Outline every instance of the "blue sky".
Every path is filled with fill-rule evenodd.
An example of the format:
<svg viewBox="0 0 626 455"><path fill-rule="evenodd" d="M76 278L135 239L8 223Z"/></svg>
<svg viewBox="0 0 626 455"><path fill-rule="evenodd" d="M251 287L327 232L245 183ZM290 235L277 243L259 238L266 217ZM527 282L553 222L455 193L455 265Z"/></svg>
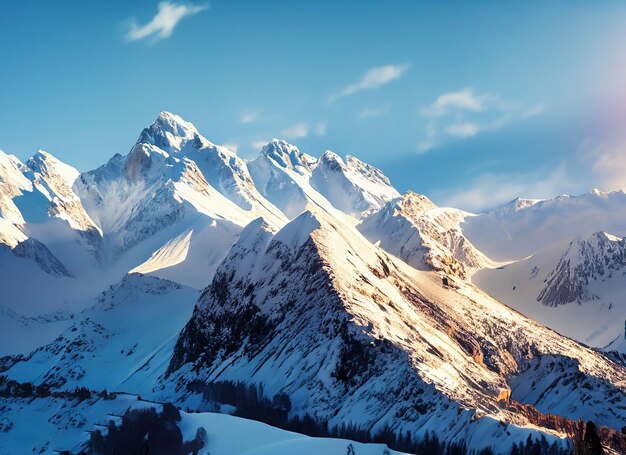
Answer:
<svg viewBox="0 0 626 455"><path fill-rule="evenodd" d="M0 71L0 149L24 159L42 148L82 170L93 169L116 153L127 153L139 134L163 110L171 111L194 123L209 140L236 148L243 157L252 158L261 150L259 144L274 137L286 138L314 156L329 148L342 155L352 154L383 169L400 191L411 189L428 195L438 203L478 210L521 196L552 197L562 193L581 193L595 187L608 191L626 187L626 4L622 2L437 2L233 1L219 0L187 2L57 1L0 0L0 48L4 64Z"/></svg>

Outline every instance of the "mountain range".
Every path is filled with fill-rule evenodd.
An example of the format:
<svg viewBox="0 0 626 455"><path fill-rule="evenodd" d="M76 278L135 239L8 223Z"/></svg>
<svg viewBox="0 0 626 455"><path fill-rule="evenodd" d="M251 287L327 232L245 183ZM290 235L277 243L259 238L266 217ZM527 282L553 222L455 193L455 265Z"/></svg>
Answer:
<svg viewBox="0 0 626 455"><path fill-rule="evenodd" d="M327 149L318 159L283 140L273 139L254 160L244 160L226 147L213 144L179 116L163 111L125 155L117 154L98 169L81 173L42 150L24 163L0 150L0 350L1 450L13 454L21 451L92 450L95 430L116 416L150 406L146 399L184 409L179 425L186 441L203 425L209 436L201 453L229 453L216 429L227 422L213 413L233 414L313 436L336 437L363 442L363 451L376 450L373 442L411 453L436 449L450 453L522 453L528 449L560 454L585 449L597 439L607 453L626 452L626 301L626 193L593 191L581 196L562 196L548 200L517 199L497 209L476 214L436 205L425 196L410 191L400 195L382 171L350 155L343 157ZM34 439L18 420L23 416L48 422ZM66 409L86 402L96 410L72 419ZM260 422L230 424L252 426L260 447L267 445Z"/></svg>

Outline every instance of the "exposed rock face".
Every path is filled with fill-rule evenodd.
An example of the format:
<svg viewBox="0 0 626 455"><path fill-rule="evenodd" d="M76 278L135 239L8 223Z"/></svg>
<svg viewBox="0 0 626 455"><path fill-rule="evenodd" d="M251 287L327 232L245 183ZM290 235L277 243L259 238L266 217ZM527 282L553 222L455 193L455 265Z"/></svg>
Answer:
<svg viewBox="0 0 626 455"><path fill-rule="evenodd" d="M554 269L547 275L546 285L541 291L537 299L545 305L553 307L577 301L592 300L593 296L588 293L587 286L592 280L596 281L606 278L611 278L613 274L622 273L626 265L626 242L622 239L603 232L597 232L586 238L578 238L572 241Z"/></svg>
<svg viewBox="0 0 626 455"><path fill-rule="evenodd" d="M450 275L454 275L465 279L475 271L489 265L489 260L471 244L461 231L460 224L468 214L456 209L440 209L425 196L408 191L405 195L388 203L384 208L366 218L359 226L359 230L373 243L379 242L382 248L418 269L435 269Z"/></svg>
<svg viewBox="0 0 626 455"><path fill-rule="evenodd" d="M33 238L29 238L17 244L12 250L13 254L20 257L33 259L43 271L51 275L68 277L72 276L66 269L64 265L54 256L44 244Z"/></svg>

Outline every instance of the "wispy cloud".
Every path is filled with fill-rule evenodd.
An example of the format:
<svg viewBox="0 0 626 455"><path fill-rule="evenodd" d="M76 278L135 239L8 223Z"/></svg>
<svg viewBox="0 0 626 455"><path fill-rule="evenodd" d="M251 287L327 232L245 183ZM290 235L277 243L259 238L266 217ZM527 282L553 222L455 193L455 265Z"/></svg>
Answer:
<svg viewBox="0 0 626 455"><path fill-rule="evenodd" d="M378 88L388 84L393 81L403 76L409 67L409 64L400 64L396 65L388 65L372 68L367 71L360 80L345 87L337 93L332 95L328 98L332 101L338 98L352 95L365 90L370 90Z"/></svg>
<svg viewBox="0 0 626 455"><path fill-rule="evenodd" d="M547 110L547 107L543 104L536 104L526 109L521 113L521 117L525 119L539 115L543 113Z"/></svg>
<svg viewBox="0 0 626 455"><path fill-rule="evenodd" d="M381 107L368 108L363 110L358 114L358 118L361 119L366 119L376 117L383 115L388 111L390 106L379 106Z"/></svg>
<svg viewBox="0 0 626 455"><path fill-rule="evenodd" d="M468 122L464 123L459 123L453 124L445 128L445 133L451 136L459 138L468 138L476 135L481 131L481 127L477 123Z"/></svg>
<svg viewBox="0 0 626 455"><path fill-rule="evenodd" d="M421 114L426 117L432 117L437 118L452 112L461 112L465 111L474 112L481 112L485 110L487 106L494 103L498 99L494 95L488 94L484 94L476 95L470 88L466 88L460 91L445 93L439 96L431 105L420 110Z"/></svg>
<svg viewBox="0 0 626 455"><path fill-rule="evenodd" d="M424 137L418 144L417 149L419 153L424 153L452 141L464 140L475 136L481 133L501 128L516 120L524 120L542 113L547 109L544 105L539 104L528 107L523 107L503 100L500 96L489 93L476 93L470 88L466 88L459 91L445 93L437 97L433 103L420 109L420 115L427 120Z"/></svg>
<svg viewBox="0 0 626 455"><path fill-rule="evenodd" d="M281 134L288 139L299 139L307 137L309 134L309 125L304 122L300 122L293 126L285 129L281 131Z"/></svg>
<svg viewBox="0 0 626 455"><path fill-rule="evenodd" d="M435 190L432 195L441 205L460 208L471 211L478 211L493 207L510 201L517 197L540 198L550 198L566 192L571 192L575 193L581 191L577 182L570 175L566 163L562 163L552 171L540 170L528 173L514 173L509 174L497 173L483 173L471 182L461 188Z"/></svg>
<svg viewBox="0 0 626 455"><path fill-rule="evenodd" d="M231 151L232 151L236 153L239 151L239 146L237 143L231 142L229 143L225 143L222 145Z"/></svg>
<svg viewBox="0 0 626 455"><path fill-rule="evenodd" d="M320 136L326 135L327 127L326 123L322 122L318 122L316 125L315 130L315 135Z"/></svg>
<svg viewBox="0 0 626 455"><path fill-rule="evenodd" d="M260 111L256 110L248 110L244 112L240 118L240 123L243 124L248 124L253 123L259 120L261 113Z"/></svg>
<svg viewBox="0 0 626 455"><path fill-rule="evenodd" d="M602 190L609 191L622 189L626 191L626 138L616 138L612 140L599 143L594 143L589 140L582 142L580 155L584 163L588 165L593 173L595 182L594 184Z"/></svg>
<svg viewBox="0 0 626 455"><path fill-rule="evenodd" d="M150 37L152 37L154 41L169 38L180 21L185 17L196 14L208 8L208 5L178 4L165 1L159 3L157 14L145 25L139 26L134 19L130 23L128 30L125 36L128 41L135 41Z"/></svg>
<svg viewBox="0 0 626 455"><path fill-rule="evenodd" d="M261 139L257 140L253 140L250 145L255 151L259 151L266 145L271 141L268 140Z"/></svg>

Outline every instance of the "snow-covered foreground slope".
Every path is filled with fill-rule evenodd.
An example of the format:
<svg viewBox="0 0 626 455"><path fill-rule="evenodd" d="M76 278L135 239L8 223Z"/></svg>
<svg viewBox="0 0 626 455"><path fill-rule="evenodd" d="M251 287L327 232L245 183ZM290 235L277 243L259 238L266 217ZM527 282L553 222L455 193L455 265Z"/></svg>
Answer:
<svg viewBox="0 0 626 455"><path fill-rule="evenodd" d="M187 439L192 439L199 427L206 429L208 442L204 453L215 455L291 455L295 453L305 455L330 454L342 455L350 452L350 447L354 450L354 454L373 455L387 454L392 455L401 453L390 449L385 444L366 444L338 438L309 437L304 435L279 429L260 422L240 418L224 414L210 413L182 413L181 428Z"/></svg>
<svg viewBox="0 0 626 455"><path fill-rule="evenodd" d="M51 454L63 450L71 450L73 454L87 448L91 432L100 431L106 435L109 421L119 425L123 415L130 410L145 410L154 408L161 413L162 405L140 400L135 395L119 394L114 397L104 399L95 395L85 399L58 397L9 399L0 397L3 412L0 422L2 433L0 440L0 452L8 454L29 453ZM181 420L176 423L182 433L183 441L192 441L200 429L204 429L206 435L203 448L199 450L198 455L253 455L330 454L345 455L352 448L357 455L401 454L381 444L365 444L338 438L314 438L276 428L260 422L240 418L226 414L208 413L190 413L180 412Z"/></svg>
<svg viewBox="0 0 626 455"><path fill-rule="evenodd" d="M626 287L626 246L624 240L599 231L586 237L578 237L568 242L561 242L550 248L544 249L529 257L498 269L486 269L473 276L473 282L492 295L532 318L545 324L564 334L594 347L626 353L626 303L623 298Z"/></svg>
<svg viewBox="0 0 626 455"><path fill-rule="evenodd" d="M569 379L566 389L573 399L565 405L542 410L575 419L591 419L603 425L618 426L626 419L626 407L604 408L601 403L615 397L624 404L625 369L598 354L527 319L464 282L451 278L451 286L443 287L437 273L414 270L364 239L354 228L321 212L306 212L276 233L259 220L246 228L202 296L178 342L168 371L168 383L156 388L158 393L202 407L197 398L214 396L203 384L242 382L263 388L268 399L284 399L291 418L308 416L330 428L349 423L373 435L389 429L397 435L410 431L416 439L434 430L444 441L464 442L476 450L498 441L496 451L505 454L516 439L538 430L536 424L520 413L513 412L506 402L509 381L520 375L532 382L532 362L545 356L579 359L576 367L563 374ZM540 430L555 441L565 433L544 428ZM582 377L594 384L591 390L578 386ZM526 396L521 392L512 397L525 402ZM544 407L541 398L534 405ZM499 420L507 424L493 425Z"/></svg>
<svg viewBox="0 0 626 455"><path fill-rule="evenodd" d="M460 224L469 214L457 209L439 208L426 197L409 191L404 195L386 204L384 208L370 215L357 228L369 240L414 267L420 269L435 269L464 278L469 277L473 272L491 264L490 260L473 246L460 229Z"/></svg>

